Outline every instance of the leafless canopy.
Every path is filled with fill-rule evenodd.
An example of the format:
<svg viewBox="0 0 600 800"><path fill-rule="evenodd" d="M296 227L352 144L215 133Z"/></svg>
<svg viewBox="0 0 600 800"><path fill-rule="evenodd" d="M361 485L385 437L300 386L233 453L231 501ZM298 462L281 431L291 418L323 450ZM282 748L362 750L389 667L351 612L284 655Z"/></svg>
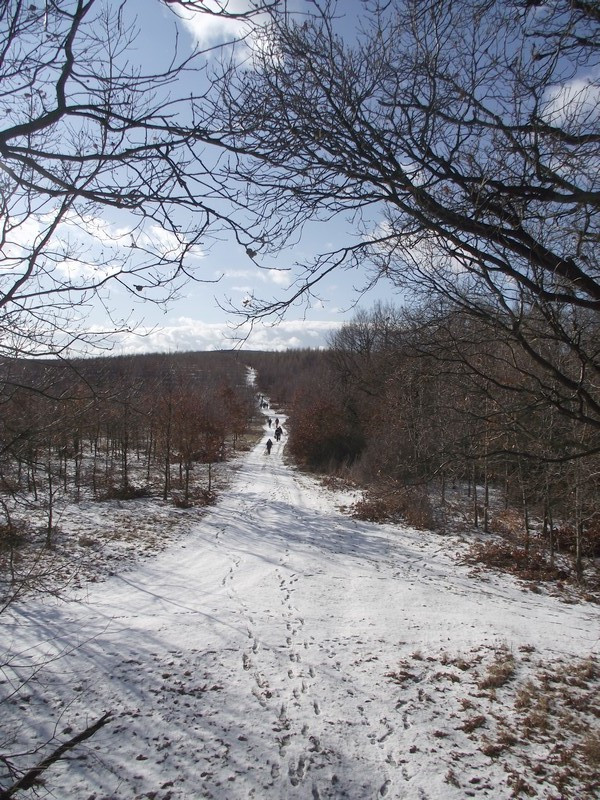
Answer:
<svg viewBox="0 0 600 800"><path fill-rule="evenodd" d="M219 184L211 178L216 166L206 162L206 133L196 122L194 107L203 103L205 54L178 46L179 16L193 13L249 20L263 4L250 3L239 13L227 2L215 6L195 0L147 0L155 10L163 5L166 32L162 52L146 52L137 41L140 31L130 0L115 3L102 0L17 0L0 4L0 325L3 354L54 354L87 337L81 323L88 306L100 299L110 311L109 287L118 283L121 291L155 302L165 302L195 271L202 236L223 221ZM127 326L129 321L121 316L106 325Z"/></svg>
<svg viewBox="0 0 600 800"><path fill-rule="evenodd" d="M343 3L311 3L308 16L273 14L249 66L229 65L223 74L212 124L226 132L222 141L232 151L231 168L249 187L249 203L263 219L269 235L256 249L278 247L307 220L345 214L355 219L357 238L336 252L324 254L308 265L290 296L255 304L249 315L281 314L333 269L369 265L373 280L388 279L402 292L438 300L441 314L456 306L497 325L538 367L546 396L559 393L572 412L600 424L598 322L600 307L600 267L598 260L600 189L598 181L600 135L598 74L600 19L597 4L582 2L539 3L395 0L355 4L352 29Z"/></svg>

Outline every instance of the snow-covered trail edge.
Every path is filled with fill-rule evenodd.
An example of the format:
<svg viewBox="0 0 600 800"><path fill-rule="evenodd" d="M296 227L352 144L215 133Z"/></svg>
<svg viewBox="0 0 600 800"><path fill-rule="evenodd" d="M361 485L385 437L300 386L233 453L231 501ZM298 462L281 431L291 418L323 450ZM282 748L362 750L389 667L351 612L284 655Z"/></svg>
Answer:
<svg viewBox="0 0 600 800"><path fill-rule="evenodd" d="M484 646L531 647L543 658L584 656L598 649L598 614L587 606L567 606L554 599L526 592L510 579L475 579L454 561L455 541L411 530L360 523L339 513L334 495L284 464L285 437L267 456L263 442L273 433L265 423L263 440L247 455L227 495L201 520L195 533L154 559L88 589L85 597L13 608L2 621L3 650L20 653L23 675L33 659L64 653L31 683L26 713L42 737L51 735L48 708L61 711L57 732L81 729L109 710L116 720L46 775L47 789L60 798L216 798L223 800L298 798L465 798L464 789L445 780L455 755L441 744L443 726L451 727L449 709L438 703L418 703L389 678L402 657L468 653ZM465 736L460 742L462 768L485 776L484 784L474 784L478 797L511 798L505 771Z"/></svg>

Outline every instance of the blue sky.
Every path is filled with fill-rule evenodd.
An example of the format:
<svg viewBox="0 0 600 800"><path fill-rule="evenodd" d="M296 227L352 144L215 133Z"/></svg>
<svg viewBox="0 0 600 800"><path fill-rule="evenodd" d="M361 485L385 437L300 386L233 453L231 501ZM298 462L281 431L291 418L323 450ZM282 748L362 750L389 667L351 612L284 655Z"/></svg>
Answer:
<svg viewBox="0 0 600 800"><path fill-rule="evenodd" d="M230 303L238 304L248 295L277 299L286 296L296 274L294 264L309 259L313 254L351 242L356 233L351 224L341 219L307 226L297 244L268 260L257 259L266 269L261 269L247 256L244 248L232 239L217 241L200 254L199 270L207 283L187 283L176 301L171 302L167 310L137 301L115 286L111 290L111 301L123 315L131 314L140 321L135 334L121 334L115 341L115 351L142 352L217 349L231 347L248 330L236 328L239 320L222 309ZM256 324L245 346L254 349L284 349L288 347L323 347L329 333L354 315L357 301L361 307L369 307L378 299L390 300L390 287L380 287L360 298L357 291L365 281L359 273L340 272L321 282L318 297L289 311L284 320ZM224 36L236 33L231 24L227 27L217 20L201 16L186 23L177 19L168 7L156 0L132 0L130 8L137 12L140 34L137 43L140 56L145 60L149 54L169 51L177 29L182 37L180 47L192 49L196 45L211 46ZM249 0L231 0L230 8L246 7ZM101 328L104 322L98 310L92 321ZM288 7L301 7L305 0L289 0ZM344 11L350 12L354 2L345 2Z"/></svg>

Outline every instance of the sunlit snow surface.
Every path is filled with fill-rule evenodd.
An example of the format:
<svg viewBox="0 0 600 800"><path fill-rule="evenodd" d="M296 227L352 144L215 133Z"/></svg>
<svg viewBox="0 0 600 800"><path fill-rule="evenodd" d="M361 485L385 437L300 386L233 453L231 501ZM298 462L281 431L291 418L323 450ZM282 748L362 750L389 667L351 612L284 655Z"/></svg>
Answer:
<svg viewBox="0 0 600 800"><path fill-rule="evenodd" d="M598 650L599 627L596 609L529 592L509 577L472 577L467 568L456 564L457 538L358 522L337 510L342 499L283 463L286 435L267 456L264 443L272 432L265 423L263 440L245 458L232 486L188 537L175 543L163 553L100 584L90 584L69 602L55 600L14 606L1 617L3 652L21 653L4 676L26 675L35 660L45 664L9 717L14 751L37 729L41 741L55 733L62 742L110 710L115 719L45 774L46 789L56 798L217 798L224 800L299 798L397 798L435 800L474 797L512 798L505 758L492 759L480 750L481 738L464 731L466 697L473 708L482 707L491 738L491 706L477 691L476 677L499 647L513 653L523 681L532 663L584 657ZM398 678L399 662L410 662L409 674Z"/></svg>

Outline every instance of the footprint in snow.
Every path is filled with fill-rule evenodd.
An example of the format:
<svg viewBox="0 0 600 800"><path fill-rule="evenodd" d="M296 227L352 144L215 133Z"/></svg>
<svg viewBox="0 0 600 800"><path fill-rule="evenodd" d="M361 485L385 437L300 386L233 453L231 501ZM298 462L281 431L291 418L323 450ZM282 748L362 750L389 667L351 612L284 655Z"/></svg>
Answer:
<svg viewBox="0 0 600 800"><path fill-rule="evenodd" d="M394 731L394 729L385 719L379 720L387 729L386 733L385 733L376 740L380 743L382 743L390 737Z"/></svg>
<svg viewBox="0 0 600 800"><path fill-rule="evenodd" d="M306 759L302 754L299 758L296 766L292 763L290 763L289 768L289 775L290 781L293 786L297 786L303 778L305 773Z"/></svg>
<svg viewBox="0 0 600 800"><path fill-rule="evenodd" d="M267 703L265 699L262 695L257 687L253 687L251 691L252 695L257 699L262 708L267 708Z"/></svg>
<svg viewBox="0 0 600 800"><path fill-rule="evenodd" d="M257 672L254 676L256 682L259 688L264 689L262 688L268 687L268 682L265 676L261 673Z"/></svg>

